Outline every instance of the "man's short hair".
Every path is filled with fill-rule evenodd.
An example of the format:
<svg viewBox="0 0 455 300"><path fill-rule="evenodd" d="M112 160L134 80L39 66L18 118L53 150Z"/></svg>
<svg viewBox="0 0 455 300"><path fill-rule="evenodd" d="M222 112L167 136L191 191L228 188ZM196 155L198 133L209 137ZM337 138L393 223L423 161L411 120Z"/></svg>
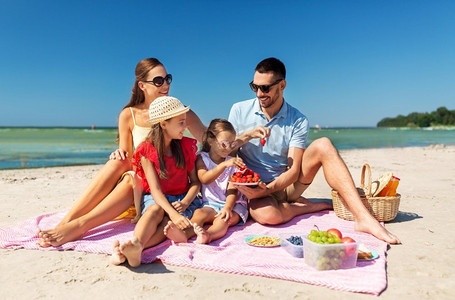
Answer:
<svg viewBox="0 0 455 300"><path fill-rule="evenodd" d="M277 79L285 79L286 77L286 70L285 66L281 61L276 58L272 57L263 60L256 66L255 71L259 72L260 73L265 73L272 72L278 77L280 77Z"/></svg>

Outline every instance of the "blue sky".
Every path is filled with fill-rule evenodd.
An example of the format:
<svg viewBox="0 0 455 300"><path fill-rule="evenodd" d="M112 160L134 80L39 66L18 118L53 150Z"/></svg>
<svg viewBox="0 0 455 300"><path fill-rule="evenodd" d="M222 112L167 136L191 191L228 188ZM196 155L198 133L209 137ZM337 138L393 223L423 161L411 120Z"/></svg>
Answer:
<svg viewBox="0 0 455 300"><path fill-rule="evenodd" d="M173 1L43 1L0 0L0 126L116 126L119 112L128 101L134 78L134 67L141 58L158 57L174 77L170 94L191 106L205 123L216 117L227 117L232 103L254 97L248 86L258 62L274 55L286 64L288 74L285 99L308 117L311 125L332 126L375 126L382 118L415 112L430 112L441 106L455 110L455 1Z"/></svg>

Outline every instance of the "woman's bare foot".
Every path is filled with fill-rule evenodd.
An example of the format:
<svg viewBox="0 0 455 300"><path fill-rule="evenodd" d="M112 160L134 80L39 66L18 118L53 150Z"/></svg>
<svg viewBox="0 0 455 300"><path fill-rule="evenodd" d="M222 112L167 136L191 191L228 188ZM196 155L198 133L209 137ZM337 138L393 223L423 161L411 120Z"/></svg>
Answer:
<svg viewBox="0 0 455 300"><path fill-rule="evenodd" d="M111 256L110 259L111 264L115 265L119 265L125 262L126 258L121 252L120 249L120 244L118 240L117 239L114 243L113 247L113 251Z"/></svg>
<svg viewBox="0 0 455 300"><path fill-rule="evenodd" d="M124 255L128 262L131 267L138 267L141 263L141 257L143 249L143 246L136 237L133 237L133 239L128 241L124 243L120 246L120 252Z"/></svg>
<svg viewBox="0 0 455 300"><path fill-rule="evenodd" d="M74 220L64 225L55 227L54 229L46 230L39 230L38 235L41 239L38 243L41 247L47 247L52 246L57 247L62 245L68 242L73 241L80 239L85 232L82 228L80 224L75 220Z"/></svg>
<svg viewBox="0 0 455 300"><path fill-rule="evenodd" d="M390 244L401 244L400 240L395 235L391 233L387 230L375 219L370 215L364 218L360 219L356 219L354 229L357 231L363 232L371 234L377 238L386 242Z"/></svg>
<svg viewBox="0 0 455 300"><path fill-rule="evenodd" d="M185 243L186 243L188 239L185 233L181 230L171 221L170 220L164 228L164 233L166 236L168 238L175 242L180 243L184 242Z"/></svg>
<svg viewBox="0 0 455 300"><path fill-rule="evenodd" d="M193 225L194 231L197 236L196 241L194 241L198 244L206 244L210 243L210 234L202 227L195 223L193 223Z"/></svg>

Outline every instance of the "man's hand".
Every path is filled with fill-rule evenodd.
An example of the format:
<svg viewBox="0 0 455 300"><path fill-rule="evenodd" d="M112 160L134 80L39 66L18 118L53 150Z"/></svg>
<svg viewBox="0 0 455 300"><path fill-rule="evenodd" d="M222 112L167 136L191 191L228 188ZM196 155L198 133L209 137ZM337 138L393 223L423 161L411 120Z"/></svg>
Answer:
<svg viewBox="0 0 455 300"><path fill-rule="evenodd" d="M117 149L113 152L110 155L109 159L112 160L126 160L124 159L128 158L128 152L125 151L125 150L118 148L120 149Z"/></svg>
<svg viewBox="0 0 455 300"><path fill-rule="evenodd" d="M236 185L237 189L250 200L253 199L259 198L263 198L269 195L270 193L265 183L261 182L259 182L258 186L253 188L253 187L246 186L240 185Z"/></svg>

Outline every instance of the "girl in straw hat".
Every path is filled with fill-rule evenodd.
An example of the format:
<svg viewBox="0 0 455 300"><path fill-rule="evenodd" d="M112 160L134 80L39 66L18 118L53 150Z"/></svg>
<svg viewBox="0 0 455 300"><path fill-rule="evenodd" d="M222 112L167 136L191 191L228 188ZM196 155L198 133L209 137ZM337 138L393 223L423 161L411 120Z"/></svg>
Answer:
<svg viewBox="0 0 455 300"><path fill-rule="evenodd" d="M196 173L195 166L197 147L197 140L182 136L186 128L186 114L189 110L178 99L164 95L152 102L149 109L151 127L151 131L146 140L135 151L132 162L136 169L136 173L140 177L145 194L142 201L142 215L135 228L133 238L121 245L117 242L114 246L111 262L115 264L120 264L127 260L130 266L135 267L140 265L142 251L163 241L166 237L163 230L169 219L181 230L191 227L190 220L194 211L202 205L201 201L196 197L200 189L200 183Z"/></svg>
<svg viewBox="0 0 455 300"><path fill-rule="evenodd" d="M203 137L202 150L196 161L196 165L198 176L202 184L202 197L203 207L196 210L191 220L193 227L186 230L182 230L175 224L169 221L164 230L166 236L176 242L185 242L194 235L197 235L196 242L206 244L225 235L229 227L237 224L246 222L248 216L247 201L241 195L233 184L229 182L232 175L236 172L237 168L241 169L246 167L241 158L228 156L236 147L236 132L233 126L229 121L222 119L213 119ZM213 224L206 230L202 227L206 223Z"/></svg>
<svg viewBox="0 0 455 300"><path fill-rule="evenodd" d="M131 161L131 155L133 151L146 137L150 131L150 127L147 121L149 105L158 97L168 95L172 78L167 72L163 64L156 58L148 58L140 61L137 65L135 71L135 80L130 101L121 112L119 118L119 149L112 153L109 160L92 180L88 186L67 214L55 228L47 230L39 230L38 234L41 238L39 245L43 247L54 246L59 246L70 241L79 239L84 233L93 228L109 221L120 215L134 217L135 211L131 208L134 187L139 185L134 183ZM190 110L187 114L187 121L189 129L194 137L201 140L205 127L196 115Z"/></svg>

